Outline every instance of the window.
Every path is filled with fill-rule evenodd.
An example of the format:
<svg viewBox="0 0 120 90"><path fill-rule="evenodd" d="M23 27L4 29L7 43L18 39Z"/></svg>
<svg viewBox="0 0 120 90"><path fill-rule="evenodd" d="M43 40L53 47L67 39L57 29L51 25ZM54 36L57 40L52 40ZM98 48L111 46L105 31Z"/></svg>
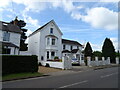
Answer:
<svg viewBox="0 0 120 90"><path fill-rule="evenodd" d="M50 43L50 38L47 38L47 45L51 44Z"/></svg>
<svg viewBox="0 0 120 90"><path fill-rule="evenodd" d="M67 48L66 47L66 45L63 45L63 49Z"/></svg>
<svg viewBox="0 0 120 90"><path fill-rule="evenodd" d="M79 49L79 46L77 46L77 49Z"/></svg>
<svg viewBox="0 0 120 90"><path fill-rule="evenodd" d="M2 53L3 54L10 54L11 50L10 48L3 48Z"/></svg>
<svg viewBox="0 0 120 90"><path fill-rule="evenodd" d="M73 49L72 45L71 47L71 51Z"/></svg>
<svg viewBox="0 0 120 90"><path fill-rule="evenodd" d="M44 58L45 57L41 56L41 60L44 60Z"/></svg>
<svg viewBox="0 0 120 90"><path fill-rule="evenodd" d="M53 28L50 28L50 33L53 34Z"/></svg>
<svg viewBox="0 0 120 90"><path fill-rule="evenodd" d="M3 35L3 41L9 41L10 37L10 33L6 32L4 32Z"/></svg>
<svg viewBox="0 0 120 90"><path fill-rule="evenodd" d="M51 52L51 56L55 56L55 52Z"/></svg>
<svg viewBox="0 0 120 90"><path fill-rule="evenodd" d="M49 59L49 51L47 51L47 59Z"/></svg>
<svg viewBox="0 0 120 90"><path fill-rule="evenodd" d="M52 39L52 45L55 45L55 39Z"/></svg>

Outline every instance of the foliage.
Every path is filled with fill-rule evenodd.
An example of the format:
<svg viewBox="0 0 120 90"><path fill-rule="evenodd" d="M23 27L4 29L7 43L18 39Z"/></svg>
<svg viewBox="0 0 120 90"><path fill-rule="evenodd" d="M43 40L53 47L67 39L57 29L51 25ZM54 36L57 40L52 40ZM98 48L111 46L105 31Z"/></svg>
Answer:
<svg viewBox="0 0 120 90"><path fill-rule="evenodd" d="M87 42L86 46L84 51L85 57L90 56L92 57L92 51L93 53L92 48L89 42Z"/></svg>
<svg viewBox="0 0 120 90"><path fill-rule="evenodd" d="M116 53L116 57L120 57L120 54L119 49Z"/></svg>
<svg viewBox="0 0 120 90"><path fill-rule="evenodd" d="M30 56L24 56L20 55L22 56L14 55L3 55L2 58L2 74L4 75L16 73L31 72L37 72L38 70L38 63L37 56L34 55Z"/></svg>
<svg viewBox="0 0 120 90"><path fill-rule="evenodd" d="M58 56L55 56L54 59L59 59Z"/></svg>
<svg viewBox="0 0 120 90"><path fill-rule="evenodd" d="M95 56L99 57L102 57L102 52L98 51L94 51L93 54L94 58Z"/></svg>
<svg viewBox="0 0 120 90"><path fill-rule="evenodd" d="M110 59L111 63L115 63L115 58L116 54L115 56L115 51L112 41L108 38L106 38L103 44L102 51L102 56L106 57L104 58L110 57Z"/></svg>

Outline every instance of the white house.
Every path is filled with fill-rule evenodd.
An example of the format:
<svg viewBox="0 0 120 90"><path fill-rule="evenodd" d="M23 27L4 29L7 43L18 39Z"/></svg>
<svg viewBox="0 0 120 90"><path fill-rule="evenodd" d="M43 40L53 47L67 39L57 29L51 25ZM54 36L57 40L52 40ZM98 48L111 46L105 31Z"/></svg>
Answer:
<svg viewBox="0 0 120 90"><path fill-rule="evenodd" d="M8 23L0 21L0 45L2 46L2 50L1 54L4 54L17 55L19 54L20 40L21 35L21 31L18 26L17 26L13 24Z"/></svg>
<svg viewBox="0 0 120 90"><path fill-rule="evenodd" d="M55 56L59 57L60 60L62 58L62 56L67 55L72 53L75 54L79 53L79 59L80 59L82 47L83 46L76 41L73 41L62 39L62 35L63 35L61 31L54 21L55 20L51 20L51 21L47 23L41 27L39 28L31 34L28 37L28 52L29 52L34 55L37 55L38 56L38 60L41 64L45 65L45 62L50 59L54 59ZM73 51L76 50L76 52ZM67 51L69 52L66 52Z"/></svg>

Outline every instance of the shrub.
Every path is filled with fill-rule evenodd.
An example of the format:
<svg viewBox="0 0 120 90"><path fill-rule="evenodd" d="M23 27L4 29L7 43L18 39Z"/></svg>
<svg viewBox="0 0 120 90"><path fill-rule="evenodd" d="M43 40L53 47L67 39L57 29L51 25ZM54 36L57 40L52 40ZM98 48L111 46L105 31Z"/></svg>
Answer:
<svg viewBox="0 0 120 90"><path fill-rule="evenodd" d="M55 56L54 59L59 59L58 56Z"/></svg>
<svg viewBox="0 0 120 90"><path fill-rule="evenodd" d="M50 67L50 66L47 62L45 66L46 67Z"/></svg>
<svg viewBox="0 0 120 90"><path fill-rule="evenodd" d="M38 70L38 63L37 56L34 55L30 56L16 55L3 55L2 58L2 73L3 75L16 73L31 72L37 72Z"/></svg>

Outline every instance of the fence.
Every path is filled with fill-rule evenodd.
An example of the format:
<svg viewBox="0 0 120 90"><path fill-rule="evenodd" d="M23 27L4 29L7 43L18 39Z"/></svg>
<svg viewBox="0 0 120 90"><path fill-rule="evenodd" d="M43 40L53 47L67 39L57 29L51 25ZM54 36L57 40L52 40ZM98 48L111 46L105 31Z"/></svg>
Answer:
<svg viewBox="0 0 120 90"><path fill-rule="evenodd" d="M106 65L110 65L111 64L110 61L110 57L108 57L105 61L105 57L102 57L102 60L98 60L98 56L97 58L96 56L94 61L91 60L91 57L87 57L87 65L90 66L95 66ZM119 59L120 58L116 57L116 64L119 64Z"/></svg>

